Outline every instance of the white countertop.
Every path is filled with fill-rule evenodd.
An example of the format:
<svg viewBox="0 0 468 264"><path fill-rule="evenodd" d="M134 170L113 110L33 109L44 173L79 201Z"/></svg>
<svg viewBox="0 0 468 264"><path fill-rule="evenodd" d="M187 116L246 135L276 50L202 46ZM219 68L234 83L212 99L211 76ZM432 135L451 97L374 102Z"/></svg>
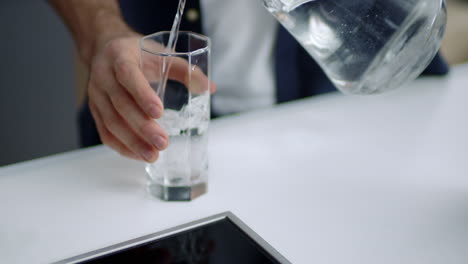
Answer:
<svg viewBox="0 0 468 264"><path fill-rule="evenodd" d="M293 263L442 263L468 263L468 65L455 67L448 78L422 78L402 89L382 95L361 97L336 94L317 97L245 114L212 121L210 140L210 169L209 192L192 202L164 202L150 197L145 190L144 164L122 158L105 147L90 148L0 168L0 263L49 263L225 211L231 211L235 214Z"/></svg>

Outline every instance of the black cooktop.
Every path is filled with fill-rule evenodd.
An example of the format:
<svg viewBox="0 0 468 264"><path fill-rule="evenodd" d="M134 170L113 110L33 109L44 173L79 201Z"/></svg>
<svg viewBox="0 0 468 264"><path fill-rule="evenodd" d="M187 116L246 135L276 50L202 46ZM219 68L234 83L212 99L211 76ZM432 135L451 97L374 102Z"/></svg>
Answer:
<svg viewBox="0 0 468 264"><path fill-rule="evenodd" d="M246 264L254 263L265 264L290 263L285 258L232 213L226 212L167 230L129 241L56 263L116 264L126 263L157 264L237 264L241 263Z"/></svg>

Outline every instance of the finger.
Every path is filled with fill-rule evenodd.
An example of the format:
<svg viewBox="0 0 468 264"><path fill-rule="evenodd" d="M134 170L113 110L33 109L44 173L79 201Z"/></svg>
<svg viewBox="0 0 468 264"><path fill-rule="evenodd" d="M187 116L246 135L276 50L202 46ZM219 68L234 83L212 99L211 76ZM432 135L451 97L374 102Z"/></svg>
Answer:
<svg viewBox="0 0 468 264"><path fill-rule="evenodd" d="M169 66L170 66L168 75L170 79L178 81L184 84L188 88L190 92L194 93L199 94L209 91L212 93L216 90L216 86L209 80L207 76L199 66L195 65L190 65L187 60L179 57L175 57L169 62Z"/></svg>
<svg viewBox="0 0 468 264"><path fill-rule="evenodd" d="M137 63L132 60L128 59L119 59L114 63L113 67L116 78L121 85L132 95L136 102L139 106L145 113L153 118L160 118L162 114L163 110L163 104L141 71Z"/></svg>
<svg viewBox="0 0 468 264"><path fill-rule="evenodd" d="M141 157L129 149L116 138L110 131L106 129L102 122L100 115L94 103L90 99L89 104L93 118L94 118L99 135L102 142L106 145L118 152L120 155L137 160L143 160L143 157Z"/></svg>
<svg viewBox="0 0 468 264"><path fill-rule="evenodd" d="M164 130L152 119L150 118L144 113L140 109L127 91L125 91L123 87L119 87L114 94L110 94L110 98L112 103L114 107L120 115L139 136L144 139L150 144L151 144L159 150L163 150L167 147L168 143L168 137Z"/></svg>
<svg viewBox="0 0 468 264"><path fill-rule="evenodd" d="M217 89L217 85L212 81L210 81L210 94L211 94L215 93Z"/></svg>
<svg viewBox="0 0 468 264"><path fill-rule="evenodd" d="M103 124L106 128L111 133L130 150L135 153L138 153L146 162L153 162L157 159L158 151L144 140L143 140L131 129L114 108L109 98L105 95L92 89L93 92L89 95L93 97L95 106L98 110Z"/></svg>
<svg viewBox="0 0 468 264"><path fill-rule="evenodd" d="M166 66L169 70L168 75L168 79L180 82L186 86L191 92L199 94L203 93L209 90L212 94L216 89L216 85L208 79L208 78L201 68L195 65L190 65L187 60L179 57L164 57L153 55L148 55L142 54L142 66L145 77L152 83L160 83L164 74L162 69ZM159 89L158 87L154 87L155 89Z"/></svg>

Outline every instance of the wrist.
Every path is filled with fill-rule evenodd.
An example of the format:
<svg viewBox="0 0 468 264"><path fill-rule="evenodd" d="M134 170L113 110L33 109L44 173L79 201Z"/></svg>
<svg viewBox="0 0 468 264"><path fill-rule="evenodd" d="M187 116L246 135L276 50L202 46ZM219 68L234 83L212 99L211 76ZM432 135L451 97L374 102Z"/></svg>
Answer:
<svg viewBox="0 0 468 264"><path fill-rule="evenodd" d="M78 43L79 49L79 53L83 61L89 66L91 63L94 56L111 40L118 37L121 37L137 35L123 20L120 13L114 12L107 10L100 10L95 14L93 25L94 29L90 33L89 37L85 37L81 38L82 41Z"/></svg>

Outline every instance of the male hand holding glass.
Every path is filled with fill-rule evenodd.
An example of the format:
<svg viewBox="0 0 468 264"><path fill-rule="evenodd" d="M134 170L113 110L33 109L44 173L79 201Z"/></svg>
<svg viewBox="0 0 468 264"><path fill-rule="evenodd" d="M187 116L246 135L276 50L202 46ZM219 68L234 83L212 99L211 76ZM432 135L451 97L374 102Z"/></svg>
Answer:
<svg viewBox="0 0 468 264"><path fill-rule="evenodd" d="M89 67L90 75L88 83L88 98L89 106L102 142L122 155L127 157L152 163L158 160L159 152L166 149L171 144L167 130L155 121L163 116L165 104L174 102L163 102L155 89L160 80L160 73L165 62L170 62L171 66L168 72L168 87L166 94L172 94L172 87L188 87L194 91L185 90L185 99L214 92L216 86L208 80L208 59L209 49L207 40L203 43L206 47L197 47L205 51L191 58L191 51L187 50L182 51L185 55L170 57L175 59L158 60L166 55L157 53L166 51L165 45L154 40L152 44L141 41L142 46L155 56L149 57L142 53L140 66L140 50L139 41L143 36L134 32L122 19L117 1L100 1L92 0L68 2L49 0L68 25L77 43L81 58ZM201 57L205 57L205 65L197 64ZM185 131L187 136L196 131L192 130ZM207 101L210 96L203 96L203 100ZM205 104L205 109L209 110L209 104ZM187 122L194 122L189 117ZM75 7L70 9L70 3ZM180 41L183 45L183 36ZM194 59L193 63L187 60Z"/></svg>
<svg viewBox="0 0 468 264"><path fill-rule="evenodd" d="M143 37L131 29L123 20L117 1L102 1L98 0L70 1L48 0L63 18L76 41L81 60L89 67L90 75L87 88L89 104L102 142L127 157L148 162L153 162L157 160L159 151L167 147L169 142L167 133L153 120L161 117L163 112L163 103L149 84L140 68L139 55L139 40ZM184 81L185 76L179 71L171 71L169 79ZM214 93L215 87L211 82L210 90ZM201 77L206 79L206 75Z"/></svg>

